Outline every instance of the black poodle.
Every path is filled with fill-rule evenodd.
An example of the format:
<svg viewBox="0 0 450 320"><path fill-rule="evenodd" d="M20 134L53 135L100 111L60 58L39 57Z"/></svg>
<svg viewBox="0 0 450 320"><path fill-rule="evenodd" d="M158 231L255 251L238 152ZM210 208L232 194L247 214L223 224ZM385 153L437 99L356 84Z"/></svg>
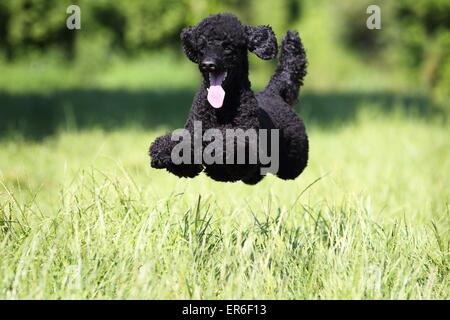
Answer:
<svg viewBox="0 0 450 320"><path fill-rule="evenodd" d="M218 14L207 17L196 26L183 29L181 36L184 51L188 58L198 65L203 77L202 83L195 96L185 129L193 135L196 121L201 121L202 133L214 127L225 135L228 129L256 130L263 129L278 129L278 151L278 165L274 173L281 179L294 179L306 168L308 157L308 140L303 122L294 111L292 107L296 102L306 71L307 60L303 46L297 32L289 30L282 43L279 64L267 87L261 92L255 95L252 90L248 75L248 61L247 50L266 60L275 58L277 54L277 40L270 26L244 26L233 14ZM226 160L212 163L193 159L196 151L202 153L208 142L202 141L201 150L196 150L193 142L191 146L190 161L175 164L171 157L173 149L178 143L169 134L156 139L150 147L151 167L160 169L164 168L179 177L194 177L204 170L207 175L216 181L242 181L248 184L256 184L265 176L261 173L262 161L229 163L225 161L230 157L228 149L220 155L213 155ZM246 152L253 152L247 136L244 141L233 141L233 147L237 149L240 142L244 147ZM267 148L273 153L270 142ZM232 157L236 157L233 150Z"/></svg>

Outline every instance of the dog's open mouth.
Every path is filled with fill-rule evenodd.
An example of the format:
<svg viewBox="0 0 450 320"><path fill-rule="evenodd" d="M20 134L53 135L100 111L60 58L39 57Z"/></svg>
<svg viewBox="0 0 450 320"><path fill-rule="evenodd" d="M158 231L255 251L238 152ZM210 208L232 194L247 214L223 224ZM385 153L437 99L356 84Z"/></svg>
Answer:
<svg viewBox="0 0 450 320"><path fill-rule="evenodd" d="M207 90L208 92L207 99L211 106L215 108L220 108L222 107L225 95L225 91L222 87L222 85L225 80L227 75L226 71L222 72L214 73L209 73L209 82L210 86Z"/></svg>

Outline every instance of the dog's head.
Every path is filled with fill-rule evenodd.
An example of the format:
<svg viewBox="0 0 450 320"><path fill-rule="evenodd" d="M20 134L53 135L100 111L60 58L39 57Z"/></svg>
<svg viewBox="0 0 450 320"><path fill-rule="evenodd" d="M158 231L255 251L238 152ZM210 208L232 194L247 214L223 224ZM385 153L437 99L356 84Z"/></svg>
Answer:
<svg viewBox="0 0 450 320"><path fill-rule="evenodd" d="M222 107L226 89L240 74L240 69L247 58L247 49L263 59L273 59L277 53L277 41L273 32L270 26L252 26L242 25L236 16L229 14L216 14L208 17L194 27L188 27L184 29L181 34L181 38L183 45L183 49L188 58L195 63L197 63L207 85L208 91L208 100L211 105L216 108Z"/></svg>

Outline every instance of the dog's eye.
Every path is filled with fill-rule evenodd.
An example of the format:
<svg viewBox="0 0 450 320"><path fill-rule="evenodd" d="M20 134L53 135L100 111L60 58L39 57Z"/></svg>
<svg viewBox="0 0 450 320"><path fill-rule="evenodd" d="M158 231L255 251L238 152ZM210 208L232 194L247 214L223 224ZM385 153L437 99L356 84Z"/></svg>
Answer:
<svg viewBox="0 0 450 320"><path fill-rule="evenodd" d="M233 48L232 50L231 46L226 46L224 49L224 53L227 54L231 54L233 52Z"/></svg>
<svg viewBox="0 0 450 320"><path fill-rule="evenodd" d="M205 39L201 38L200 38L197 44L198 49L202 51L206 48L206 44L207 44Z"/></svg>

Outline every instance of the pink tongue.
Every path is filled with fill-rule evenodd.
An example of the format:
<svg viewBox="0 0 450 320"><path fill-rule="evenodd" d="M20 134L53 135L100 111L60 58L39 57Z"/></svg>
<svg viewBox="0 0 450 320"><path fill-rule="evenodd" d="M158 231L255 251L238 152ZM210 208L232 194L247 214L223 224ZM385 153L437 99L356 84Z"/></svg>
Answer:
<svg viewBox="0 0 450 320"><path fill-rule="evenodd" d="M216 85L208 88L208 93L207 98L212 107L217 108L218 108L222 107L225 95L225 91L223 89L220 85Z"/></svg>
<svg viewBox="0 0 450 320"><path fill-rule="evenodd" d="M225 95L225 92L221 85L225 78L225 73L221 73L217 74L210 73L209 75L210 79L210 87L208 88L208 92L207 99L213 108L220 108L222 107Z"/></svg>

